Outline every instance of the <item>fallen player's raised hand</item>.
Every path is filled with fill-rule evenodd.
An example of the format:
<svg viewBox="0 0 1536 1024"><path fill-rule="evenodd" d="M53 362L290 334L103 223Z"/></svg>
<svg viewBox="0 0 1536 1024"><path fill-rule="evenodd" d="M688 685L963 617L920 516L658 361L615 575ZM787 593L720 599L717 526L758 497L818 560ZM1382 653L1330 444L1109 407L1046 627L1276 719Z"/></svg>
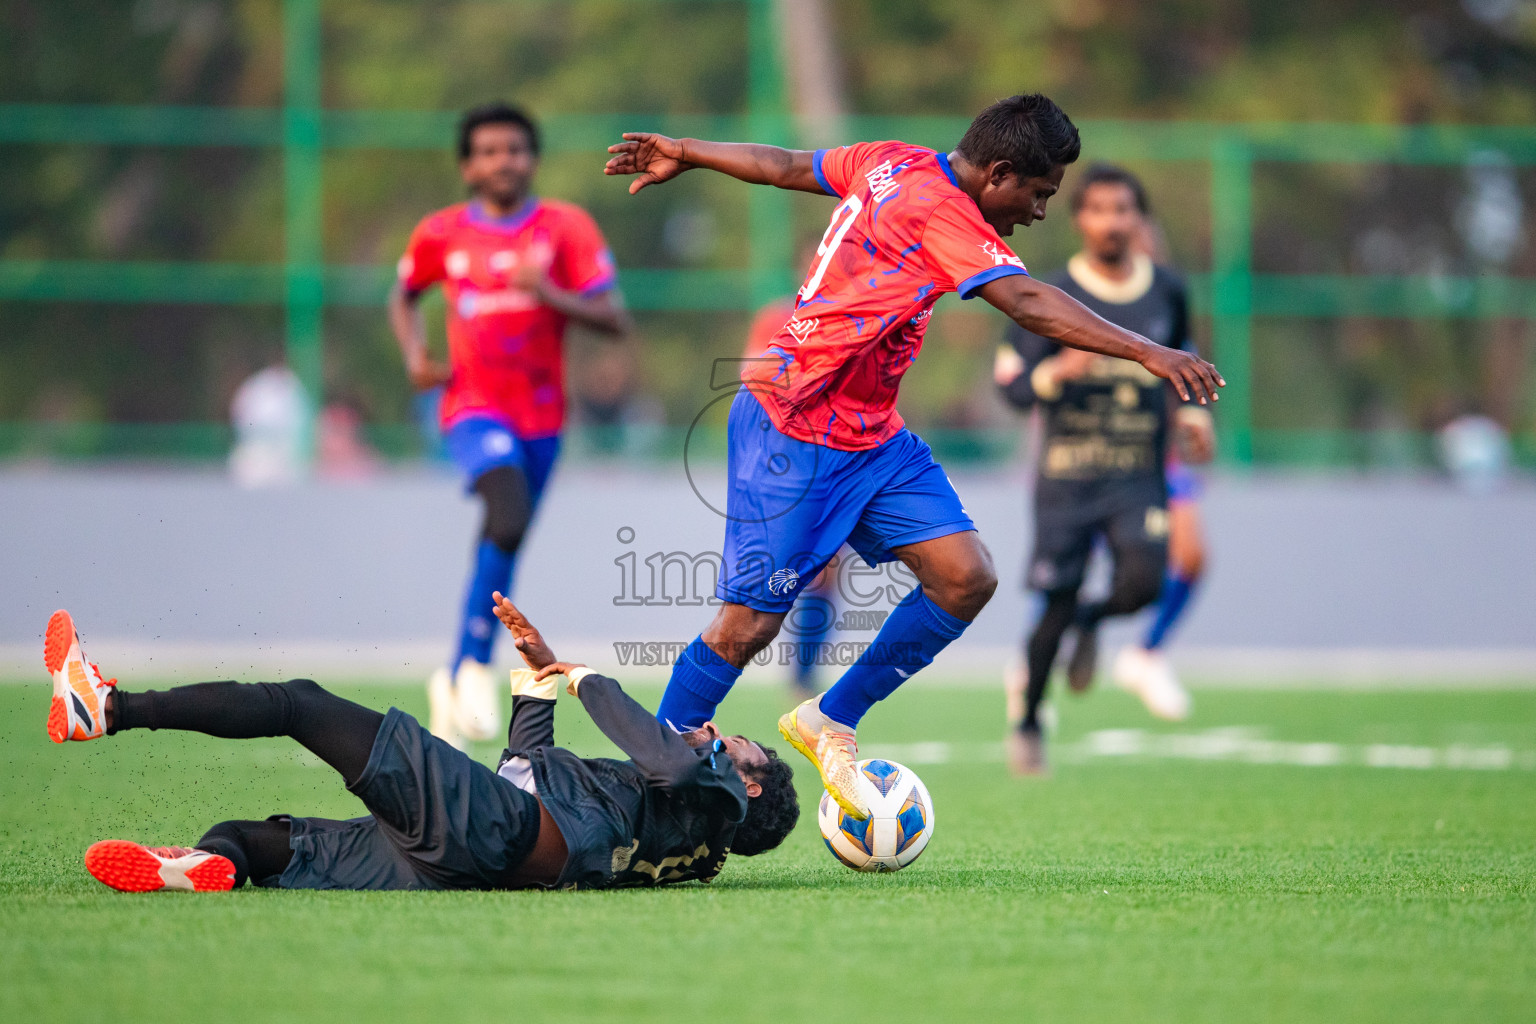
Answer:
<svg viewBox="0 0 1536 1024"><path fill-rule="evenodd" d="M1191 353L1150 343L1140 361L1148 371L1171 382L1183 401L1197 400L1202 405L1219 399L1218 389L1226 384L1214 365Z"/></svg>
<svg viewBox="0 0 1536 1024"><path fill-rule="evenodd" d="M513 635L513 643L529 668L538 671L557 662L556 657L539 632L515 605L498 591L493 593L494 611L497 617Z"/></svg>
<svg viewBox="0 0 1536 1024"><path fill-rule="evenodd" d="M605 164L604 173L608 175L638 175L629 187L629 193L633 195L648 185L661 183L675 177L690 167L684 158L684 149L680 141L659 134L637 132L623 134L624 141L609 147L607 152L614 154Z"/></svg>

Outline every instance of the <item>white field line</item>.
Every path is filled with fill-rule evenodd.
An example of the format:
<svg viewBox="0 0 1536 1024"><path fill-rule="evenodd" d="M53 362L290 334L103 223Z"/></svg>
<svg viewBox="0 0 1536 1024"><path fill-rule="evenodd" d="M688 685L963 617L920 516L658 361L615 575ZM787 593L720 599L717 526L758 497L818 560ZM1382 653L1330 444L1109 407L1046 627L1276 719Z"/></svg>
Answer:
<svg viewBox="0 0 1536 1024"><path fill-rule="evenodd" d="M1536 770L1536 750L1518 751L1503 745L1479 745L1455 744L1443 747L1389 744L1350 744L1272 740L1265 737L1262 729L1226 726L1195 733L1152 733L1137 728L1092 731L1077 742L1054 746L1050 751L1057 762L1080 763L1099 760L1128 761L1163 759L1270 764L1310 767L1346 766L1424 770L1435 769L1498 771L1511 770ZM922 742L905 744L861 744L861 756L886 758L912 766L957 763L983 763L1003 761L1003 743Z"/></svg>
<svg viewBox="0 0 1536 1024"><path fill-rule="evenodd" d="M1536 689L1536 649L1359 649L1197 648L1175 648L1172 661L1193 690L1376 690ZM154 641L86 634L87 651L114 675L160 680L209 678L262 679L305 677L326 681L424 682L445 656L446 644L438 640L304 640L275 637L262 641ZM962 641L942 654L933 668L915 677L912 686L1003 689L1003 667L1018 655L1014 648ZM670 667L625 665L618 660L612 640L562 636L558 650L624 682L665 682ZM41 621L35 638L0 641L0 681L25 682L41 676ZM784 665L748 666L742 683L782 686L788 677ZM502 644L500 667L510 667L514 658ZM824 674L830 679L842 668L828 665Z"/></svg>

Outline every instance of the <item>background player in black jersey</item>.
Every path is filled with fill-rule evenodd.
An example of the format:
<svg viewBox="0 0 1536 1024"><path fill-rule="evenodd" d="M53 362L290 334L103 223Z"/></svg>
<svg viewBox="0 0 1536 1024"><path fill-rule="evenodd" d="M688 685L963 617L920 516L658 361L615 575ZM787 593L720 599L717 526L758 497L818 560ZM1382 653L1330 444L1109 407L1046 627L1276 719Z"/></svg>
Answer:
<svg viewBox="0 0 1536 1024"><path fill-rule="evenodd" d="M1209 413L1178 409L1166 384L1130 362L1080 353L1012 325L994 373L1007 399L1020 409L1040 408L1043 432L1035 491L1036 536L1025 585L1043 595L1045 605L1025 647L1026 687L1020 725L1010 738L1010 763L1017 772L1036 775L1047 770L1038 712L1065 632L1075 630L1076 642L1067 669L1069 686L1080 692L1091 684L1096 667L1098 626L1105 617L1132 614L1158 599L1167 562L1169 525L1165 471L1171 425L1180 435L1179 444L1190 462L1208 461L1213 447ZM1096 163L1083 174L1071 196L1074 221L1084 245L1064 271L1047 279L1110 321L1169 347L1191 349L1185 288L1175 274L1153 263L1134 243L1144 231L1148 205L1142 184L1124 169ZM1131 682L1150 710L1165 718L1182 718L1188 713L1188 697L1170 674L1148 674ZM1097 541L1106 544L1113 566L1111 590L1103 600L1081 602L1079 595L1089 558Z"/></svg>

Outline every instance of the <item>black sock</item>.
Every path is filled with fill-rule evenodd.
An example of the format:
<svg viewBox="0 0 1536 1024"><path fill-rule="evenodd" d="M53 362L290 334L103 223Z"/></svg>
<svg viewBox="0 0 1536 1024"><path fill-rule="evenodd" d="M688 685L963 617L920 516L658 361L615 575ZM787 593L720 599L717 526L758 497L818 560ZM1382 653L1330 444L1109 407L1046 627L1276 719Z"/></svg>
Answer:
<svg viewBox="0 0 1536 1024"><path fill-rule="evenodd" d="M1076 591L1057 591L1048 593L1045 608L1025 648L1028 675L1024 716L1020 728L1025 731L1039 732L1038 710L1046 691L1050 675L1065 631L1073 623L1077 604Z"/></svg>
<svg viewBox="0 0 1536 1024"><path fill-rule="evenodd" d="M281 683L210 682L172 688L166 691L113 692L113 732L140 728L196 731L223 738L245 738L290 736L341 773L349 787L358 780L365 768L384 715L329 693L309 679Z"/></svg>
<svg viewBox="0 0 1536 1024"><path fill-rule="evenodd" d="M196 845L198 849L226 857L235 867L235 888L251 880L256 885L280 875L286 868L293 854L290 847L291 825L288 818L280 816L262 821L238 820L222 822L209 829Z"/></svg>

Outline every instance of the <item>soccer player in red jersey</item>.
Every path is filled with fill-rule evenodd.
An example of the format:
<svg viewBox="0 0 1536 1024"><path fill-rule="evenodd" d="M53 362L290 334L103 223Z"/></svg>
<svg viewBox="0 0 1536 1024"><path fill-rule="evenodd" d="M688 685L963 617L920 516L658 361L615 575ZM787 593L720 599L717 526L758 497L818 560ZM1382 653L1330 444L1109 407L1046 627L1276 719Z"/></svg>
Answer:
<svg viewBox="0 0 1536 1024"><path fill-rule="evenodd" d="M790 620L790 632L794 649L791 688L801 698L816 695L815 676L823 645L831 634L837 616L836 605L838 567L846 556L840 552L811 580L801 587L796 598L799 608L794 620ZM751 360L768 347L787 321L794 318L795 297L786 296L772 300L759 309L750 323L744 357Z"/></svg>
<svg viewBox="0 0 1536 1024"><path fill-rule="evenodd" d="M461 121L458 144L461 175L473 198L431 214L418 224L400 261L388 311L412 384L422 391L445 385L440 416L449 452L465 475L467 488L484 500L484 519L463 609L460 636L450 667L435 673L430 683L432 732L449 740L490 739L499 726L498 691L488 667L496 633L492 592L509 592L516 554L546 486L558 452L565 411L562 339L570 322L617 337L629 326L618 295L613 259L592 217L574 205L531 195L530 187L538 166L539 133L527 114L499 103L470 110ZM447 302L448 364L431 360L417 305L424 291L441 284Z"/></svg>
<svg viewBox="0 0 1536 1024"><path fill-rule="evenodd" d="M676 664L657 716L683 730L707 719L753 655L775 637L803 582L812 579L845 540L872 565L900 558L920 582L892 611L875 640L829 691L784 715L779 726L788 741L816 764L828 791L850 816L867 819L854 733L863 714L959 636L988 601L997 583L990 556L930 448L906 428L894 405L900 378L917 356L934 303L946 292L982 297L1028 330L1071 347L1136 361L1172 383L1184 400L1214 401L1221 381L1214 367L1194 355L1154 343L1104 320L1064 293L1031 277L1002 238L1042 217L1081 147L1075 126L1052 100L1034 93L1011 97L981 111L952 153L942 153L901 142L875 142L813 152L632 133L611 148L606 174L635 175L631 194L700 166L752 183L833 196L839 200L789 320L745 371L729 420L728 519L718 615Z"/></svg>

